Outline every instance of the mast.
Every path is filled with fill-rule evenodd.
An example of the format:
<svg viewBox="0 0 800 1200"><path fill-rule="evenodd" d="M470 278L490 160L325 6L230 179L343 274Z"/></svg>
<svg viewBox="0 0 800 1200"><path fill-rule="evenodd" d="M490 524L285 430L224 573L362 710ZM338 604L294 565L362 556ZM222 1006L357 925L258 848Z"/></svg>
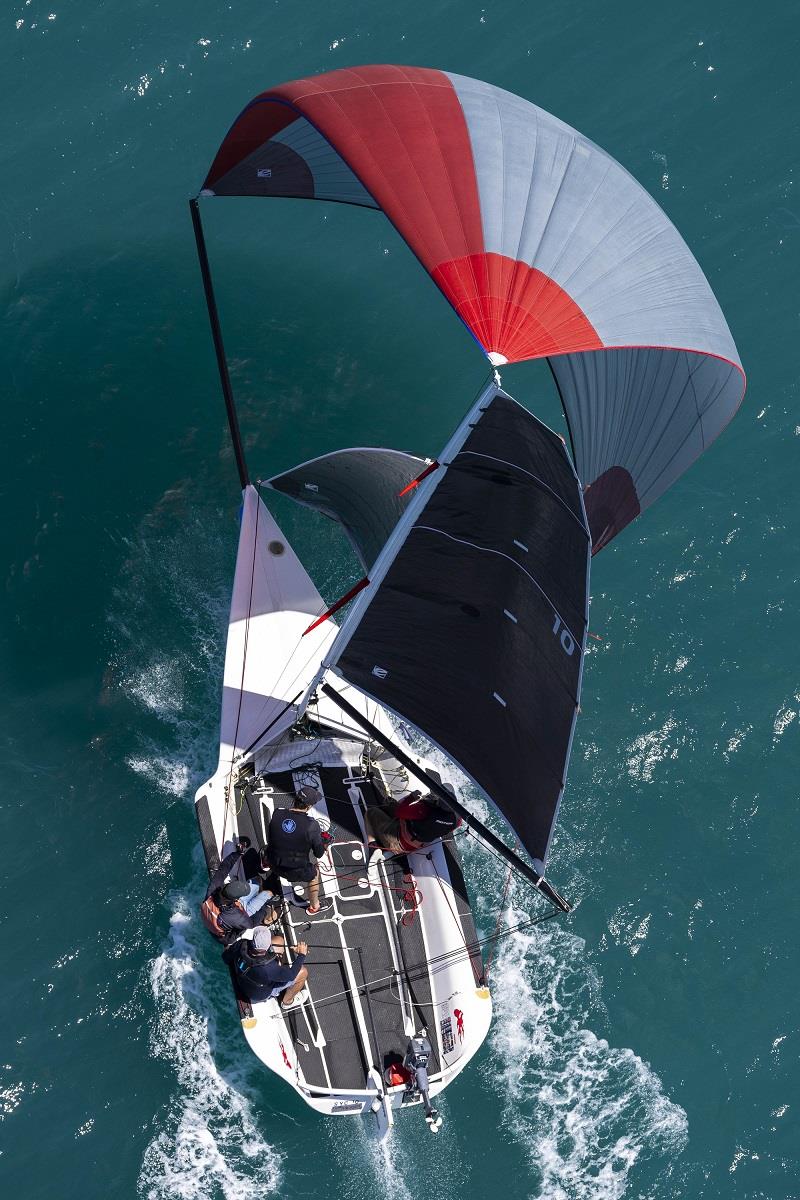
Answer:
<svg viewBox="0 0 800 1200"><path fill-rule="evenodd" d="M221 384L226 407L230 432L241 486L243 490L249 483L249 477L229 372L226 358L206 247L197 198L193 198L189 202L202 278Z"/></svg>
<svg viewBox="0 0 800 1200"><path fill-rule="evenodd" d="M548 882L504 844L494 833L475 818L446 788L424 772L420 766L398 746L390 741L364 716L339 693L327 683L322 683L321 690L380 744L391 753L409 771L422 781L449 808L453 811L496 852L515 869L520 873L558 909L563 912L571 912L571 907Z"/></svg>
<svg viewBox="0 0 800 1200"><path fill-rule="evenodd" d="M506 395L500 390L500 374L494 370L490 379L483 387L437 459L437 468L418 484L405 510L368 572L369 588L364 587L347 615L326 656L309 686L298 710L299 716L304 712L310 698L316 690L328 669L333 668L392 563L398 550L431 494L435 489L454 452L459 448L483 410L487 400L497 394Z"/></svg>

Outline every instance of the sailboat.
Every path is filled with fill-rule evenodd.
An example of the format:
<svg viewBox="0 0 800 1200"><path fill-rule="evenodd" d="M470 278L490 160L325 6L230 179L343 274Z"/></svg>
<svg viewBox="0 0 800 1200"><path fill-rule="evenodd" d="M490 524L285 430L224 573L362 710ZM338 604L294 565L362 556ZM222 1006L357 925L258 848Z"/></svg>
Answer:
<svg viewBox="0 0 800 1200"><path fill-rule="evenodd" d="M465 1069L489 1031L493 1003L483 953L491 938L477 934L460 853L468 837L497 859L498 897L506 870L520 874L552 913L570 910L549 877L549 857L577 719L587 638L591 558L666 490L717 437L743 400L745 375L724 316L696 260L654 199L608 154L546 111L492 85L434 69L365 65L283 84L255 97L236 118L190 208L243 501L224 668L219 764L195 798L200 834L210 873L243 835L269 858L267 832L273 812L292 807L300 788L312 789L311 814L330 837L319 871L325 906L312 916L303 887L281 880L280 922L289 958L300 941L310 944L306 997L287 1010L275 998L251 1004L233 985L245 1039L258 1058L322 1115L373 1114L385 1132L402 1108L421 1107L432 1132L442 1124L433 1100ZM296 197L377 208L391 221L486 355L491 373L436 459L387 448L340 448L275 476L252 481L241 437L200 214L200 202L223 196ZM335 604L324 600L269 510L279 492L341 524L361 565L361 580ZM455 830L397 853L371 836L376 810L389 811L415 788L454 816ZM565 413L570 446L502 388L500 366L546 358ZM443 760L469 782L463 796L449 783Z"/></svg>

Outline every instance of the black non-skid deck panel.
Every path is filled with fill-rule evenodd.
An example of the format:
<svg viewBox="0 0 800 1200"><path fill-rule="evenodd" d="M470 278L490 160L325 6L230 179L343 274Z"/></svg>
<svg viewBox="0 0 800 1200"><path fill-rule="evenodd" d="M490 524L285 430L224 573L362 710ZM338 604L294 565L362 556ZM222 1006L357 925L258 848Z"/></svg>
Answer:
<svg viewBox="0 0 800 1200"><path fill-rule="evenodd" d="M403 1056L407 1043L388 931L380 909L373 916L345 918L343 929L348 949L342 947L338 925L327 919L313 922L311 930L301 933L309 942L309 986L316 1019L327 1044L323 1050L332 1088L344 1090L365 1088L369 1068L375 1066L381 1073L390 1061ZM300 1068L310 1086L327 1087L321 1060L296 1045ZM298 1039L308 1043L309 1036L302 1021L289 1025L293 1043ZM369 1056L365 1050L354 1003L360 1004L369 1045ZM344 956L349 959L358 994L357 1001L353 996ZM345 902L338 911L352 911Z"/></svg>
<svg viewBox="0 0 800 1200"><path fill-rule="evenodd" d="M246 789L235 786L234 791L236 806L236 824L238 833L246 836L250 839L251 845L260 847L262 843L261 834L254 824L245 795Z"/></svg>
<svg viewBox="0 0 800 1200"><path fill-rule="evenodd" d="M368 880L368 866L364 856L359 861L352 858L353 852L359 849L365 854L363 843L350 842L341 843L334 842L330 849L331 858L336 872L338 886L342 897L340 910L344 916L360 913L376 913L381 911L381 899L379 894L361 886L359 881Z"/></svg>
<svg viewBox="0 0 800 1200"><path fill-rule="evenodd" d="M198 799L195 806L200 835L208 870L210 875L220 866L220 859L207 797L203 796Z"/></svg>
<svg viewBox="0 0 800 1200"><path fill-rule="evenodd" d="M264 823L264 812L259 794L253 791L252 787L246 787L245 792L245 800L251 824L255 832L255 837L253 844L262 849L266 842L266 827Z"/></svg>
<svg viewBox="0 0 800 1200"><path fill-rule="evenodd" d="M351 785L346 778L347 771L342 767L334 768L326 767L319 770L320 779L325 797L331 825L331 832L336 841L348 838L363 839L363 833L348 790Z"/></svg>
<svg viewBox="0 0 800 1200"><path fill-rule="evenodd" d="M401 965L407 973L407 986L413 1004L417 1029L426 1028L433 1050L428 1071L435 1075L439 1070L439 1032L432 1002L432 996L424 943L419 916L407 916L408 924L402 924L402 913L396 913L396 926L401 955ZM395 890L389 894L400 897L404 889L402 865L395 859L384 859L389 887Z"/></svg>
<svg viewBox="0 0 800 1200"><path fill-rule="evenodd" d="M283 772L266 776L267 783L273 790L269 797L272 802L273 810L292 807L296 798L296 793L291 773Z"/></svg>
<svg viewBox="0 0 800 1200"><path fill-rule="evenodd" d="M352 858L353 848L365 848L361 826L348 791L350 784L345 767L318 768L331 822L330 831L334 839L331 853L342 896L334 901L334 911L344 918L343 933L349 949L343 950L339 928L324 915L312 921L310 930L297 930L296 936L309 941L309 985L317 1021L327 1044L320 1050L315 1047L304 1016L296 1009L286 1014L287 1025L303 1076L310 1087L339 1090L364 1089L370 1066L383 1070L389 1060L404 1055L407 1042L389 933L382 915L381 895L367 895L357 882L367 874L367 860ZM394 920L401 967L408 971L407 986L416 1029L426 1028L433 1049L428 1071L435 1077L441 1070L439 1029L434 1008L419 915L411 916L404 901L403 860L384 859L388 889L385 894ZM457 847L451 839L442 845L464 937L469 948L477 977L482 977L483 967ZM295 797L295 782L290 770L266 776L273 790L270 799L275 808L291 807ZM357 784L367 806L385 802L381 791L367 782ZM357 1001L350 992L350 979L344 963L346 954L358 986L363 984L362 959L369 986L369 1005L363 986L359 986ZM354 1004L359 1002L370 1051L365 1053ZM288 917L301 926L308 919L300 909L290 908ZM323 1056L331 1081L324 1074Z"/></svg>
<svg viewBox="0 0 800 1200"><path fill-rule="evenodd" d="M323 1051L330 1075L332 1087L343 1090L364 1088L370 1064L366 1063L349 988L349 982L343 963L343 952L337 926L329 921L317 922L307 936L311 944L308 962L309 986L318 1023L327 1043ZM323 1087L328 1086L320 1063L316 1063L302 1051L296 1051L302 1055L300 1065L307 1082L312 1086Z"/></svg>
<svg viewBox="0 0 800 1200"><path fill-rule="evenodd" d="M327 1083L321 1050L313 1043L313 1034L309 1032L305 1017L306 1006L302 1009L291 1009L285 1015L300 1069L307 1083L316 1087L327 1087Z"/></svg>

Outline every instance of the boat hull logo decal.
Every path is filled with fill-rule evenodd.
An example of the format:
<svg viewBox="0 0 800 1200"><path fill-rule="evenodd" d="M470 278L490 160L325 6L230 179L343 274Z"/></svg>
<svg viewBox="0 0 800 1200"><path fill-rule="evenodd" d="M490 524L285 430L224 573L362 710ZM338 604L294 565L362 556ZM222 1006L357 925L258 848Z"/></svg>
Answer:
<svg viewBox="0 0 800 1200"><path fill-rule="evenodd" d="M440 1023L440 1029L443 1054L451 1054L454 1049L454 1038L451 1019L449 1016L442 1019Z"/></svg>
<svg viewBox="0 0 800 1200"><path fill-rule="evenodd" d="M454 1015L456 1019L456 1025L458 1037L460 1042L463 1042L464 1038L464 1015L461 1009L454 1009Z"/></svg>

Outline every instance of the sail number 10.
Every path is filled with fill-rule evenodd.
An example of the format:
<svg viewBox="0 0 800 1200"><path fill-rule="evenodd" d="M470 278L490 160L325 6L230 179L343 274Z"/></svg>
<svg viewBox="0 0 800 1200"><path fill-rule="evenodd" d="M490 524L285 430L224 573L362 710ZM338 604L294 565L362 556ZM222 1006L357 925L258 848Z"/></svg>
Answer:
<svg viewBox="0 0 800 1200"><path fill-rule="evenodd" d="M553 628L554 635L558 636L560 630L560 642L563 650L569 657L573 654L575 647L575 643L573 638L566 627L563 626L563 622L558 614L555 614L555 618Z"/></svg>

